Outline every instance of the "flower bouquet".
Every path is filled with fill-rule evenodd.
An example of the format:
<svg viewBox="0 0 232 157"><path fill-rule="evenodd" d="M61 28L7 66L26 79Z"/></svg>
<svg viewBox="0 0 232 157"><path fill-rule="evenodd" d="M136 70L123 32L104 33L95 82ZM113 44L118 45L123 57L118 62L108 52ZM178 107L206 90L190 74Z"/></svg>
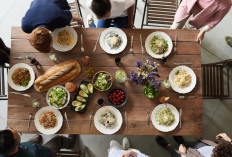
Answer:
<svg viewBox="0 0 232 157"><path fill-rule="evenodd" d="M158 68L157 68L159 64L155 62L152 63L152 62L147 59L146 58L146 62L143 64L142 65L142 61L137 61L137 65L136 65L138 72L136 73L132 70L131 69L130 76L130 81L134 81L136 84L140 84L144 85L144 88L143 88L145 96L149 98L154 98L158 96L161 85L161 81L160 80L156 80L156 77L160 77L160 75L158 73Z"/></svg>

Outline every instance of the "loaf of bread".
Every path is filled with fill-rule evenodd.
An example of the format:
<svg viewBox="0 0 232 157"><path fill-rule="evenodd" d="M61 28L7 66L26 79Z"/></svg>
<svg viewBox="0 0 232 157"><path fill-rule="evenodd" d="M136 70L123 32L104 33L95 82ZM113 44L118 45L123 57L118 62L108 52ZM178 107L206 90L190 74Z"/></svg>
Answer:
<svg viewBox="0 0 232 157"><path fill-rule="evenodd" d="M56 65L47 70L44 74L40 76L35 80L34 85L35 90L39 92L46 91L50 88L56 85L63 85L67 82L73 80L79 74L81 70L80 65L76 60L70 60L72 61L67 61Z"/></svg>

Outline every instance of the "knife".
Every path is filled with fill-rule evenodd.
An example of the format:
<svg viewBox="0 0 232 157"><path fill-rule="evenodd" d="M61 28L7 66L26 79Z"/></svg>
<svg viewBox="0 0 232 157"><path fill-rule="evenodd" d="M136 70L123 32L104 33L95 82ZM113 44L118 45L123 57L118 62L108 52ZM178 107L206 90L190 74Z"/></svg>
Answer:
<svg viewBox="0 0 232 157"><path fill-rule="evenodd" d="M102 33L100 33L97 40L95 44L95 48L94 46L93 52L95 52L97 45L98 42L100 38L101 34Z"/></svg>
<svg viewBox="0 0 232 157"><path fill-rule="evenodd" d="M69 132L70 132L70 127L69 123L66 112L63 114L65 115L65 119L66 119Z"/></svg>
<svg viewBox="0 0 232 157"><path fill-rule="evenodd" d="M128 132L128 123L127 112L125 110L125 115L126 125L126 129Z"/></svg>
<svg viewBox="0 0 232 157"><path fill-rule="evenodd" d="M181 125L182 119L181 121L182 113L182 108L180 108L180 110L179 120L180 124L180 128L182 128L182 123Z"/></svg>
<svg viewBox="0 0 232 157"><path fill-rule="evenodd" d="M12 57L13 59L17 59L22 60L26 58L24 57Z"/></svg>
<svg viewBox="0 0 232 157"><path fill-rule="evenodd" d="M144 54L144 51L142 39L142 35L140 33L140 38L141 46L142 54Z"/></svg>

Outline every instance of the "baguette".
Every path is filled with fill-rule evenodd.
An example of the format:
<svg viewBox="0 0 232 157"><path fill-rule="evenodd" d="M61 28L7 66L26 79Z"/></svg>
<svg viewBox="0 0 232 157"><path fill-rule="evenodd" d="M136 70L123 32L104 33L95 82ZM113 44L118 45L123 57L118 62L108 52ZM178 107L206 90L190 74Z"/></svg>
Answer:
<svg viewBox="0 0 232 157"><path fill-rule="evenodd" d="M72 80L80 73L81 69L80 64L76 61L67 61L69 62L64 62L54 66L47 70L44 74L37 78L35 82L34 83L34 87L36 91L41 92L46 91L50 88L56 85L63 85L67 82ZM75 65L75 66L72 65L76 64Z"/></svg>
<svg viewBox="0 0 232 157"><path fill-rule="evenodd" d="M38 84L43 81L52 76L56 73L60 71L66 67L69 66L74 67L78 64L80 64L75 60L70 60L72 61L67 61L54 66L49 69L42 75L35 80L34 84Z"/></svg>

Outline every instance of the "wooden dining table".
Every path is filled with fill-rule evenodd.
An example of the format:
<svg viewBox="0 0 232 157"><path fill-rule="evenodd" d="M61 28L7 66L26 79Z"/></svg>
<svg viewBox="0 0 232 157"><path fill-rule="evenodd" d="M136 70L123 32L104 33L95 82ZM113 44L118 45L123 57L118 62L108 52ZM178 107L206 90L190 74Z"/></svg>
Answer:
<svg viewBox="0 0 232 157"><path fill-rule="evenodd" d="M104 52L98 43L96 51L92 52L99 34L105 29L103 28L75 28L78 35L78 41L75 47L71 50L67 52L60 52L54 50L58 60L56 62L49 60L49 53L40 53L31 46L28 40L29 34L24 33L20 27L12 27L11 42L11 48L10 65L12 66L18 63L25 63L30 65L34 70L36 77L41 75L49 68L59 63L75 59L80 63L82 69L81 72L73 81L78 87L83 79L84 80L91 82L83 73L89 68L93 68L95 72L100 71L106 71L110 73L114 79L113 84L111 88L118 87L125 89L128 95L128 102L122 108L118 108L122 115L123 121L121 128L114 134L133 135L170 135L193 136L201 136L203 132L202 103L202 89L201 66L201 50L200 45L196 40L199 31L195 30L149 29L121 29L126 33L128 42L126 48L121 54L115 55L111 55ZM180 94L174 91L170 88L161 87L159 97L152 99L147 98L144 94L142 85L137 85L133 82L128 81L124 83L120 83L115 80L115 75L116 71L121 69L126 71L129 77L131 69L136 71L136 61L140 61L145 62L146 58L159 63L159 60L148 55L145 49L144 55L141 52L140 33L142 36L144 49L145 41L148 35L156 31L161 31L167 33L174 43L176 35L178 35L177 48L176 52L172 51L167 60L166 64L161 64L158 68L160 76L159 80L166 80L172 69L179 65L184 65L188 62L188 67L192 68L196 75L197 81L195 88L189 94ZM39 109L48 105L46 101L46 92L36 92L33 86L29 89L21 93L30 95L32 97L27 97L19 95L13 94L14 90L9 86L8 116L7 121L7 125L24 133L38 133L34 123L34 116ZM90 112L95 113L101 106L95 107L99 98L105 99L105 105L109 105L107 98L108 92L102 92L95 90L92 98L84 114L77 113L70 109L71 101L68 106L60 110L62 116L66 111L70 126L70 132L68 129L65 117L61 129L56 133L61 134L101 134L95 127L92 117L92 124L90 129L88 129L90 120ZM147 112L151 113L156 106L160 104L157 99L162 96L170 96L168 103L174 105L178 111L182 108L182 128L179 124L172 132L160 132L154 127L151 121L151 117L149 117L150 124L148 126L148 117ZM83 64L81 60L82 55L80 50L81 46L80 37L83 33L85 55L90 57L90 61L88 65ZM37 68L31 64L29 59L12 59L15 57L24 57L27 55L33 57L42 65L41 68ZM40 106L36 108L32 107L32 101L40 98ZM133 48L134 53L129 53L131 36L134 36ZM127 52L122 56L120 65L115 65L115 58L122 55L123 52ZM29 130L27 130L28 121L30 112L32 115L32 119ZM124 112L127 111L128 123L128 131L126 127ZM71 93L71 100L74 99L75 93ZM186 96L181 99L180 96Z"/></svg>

